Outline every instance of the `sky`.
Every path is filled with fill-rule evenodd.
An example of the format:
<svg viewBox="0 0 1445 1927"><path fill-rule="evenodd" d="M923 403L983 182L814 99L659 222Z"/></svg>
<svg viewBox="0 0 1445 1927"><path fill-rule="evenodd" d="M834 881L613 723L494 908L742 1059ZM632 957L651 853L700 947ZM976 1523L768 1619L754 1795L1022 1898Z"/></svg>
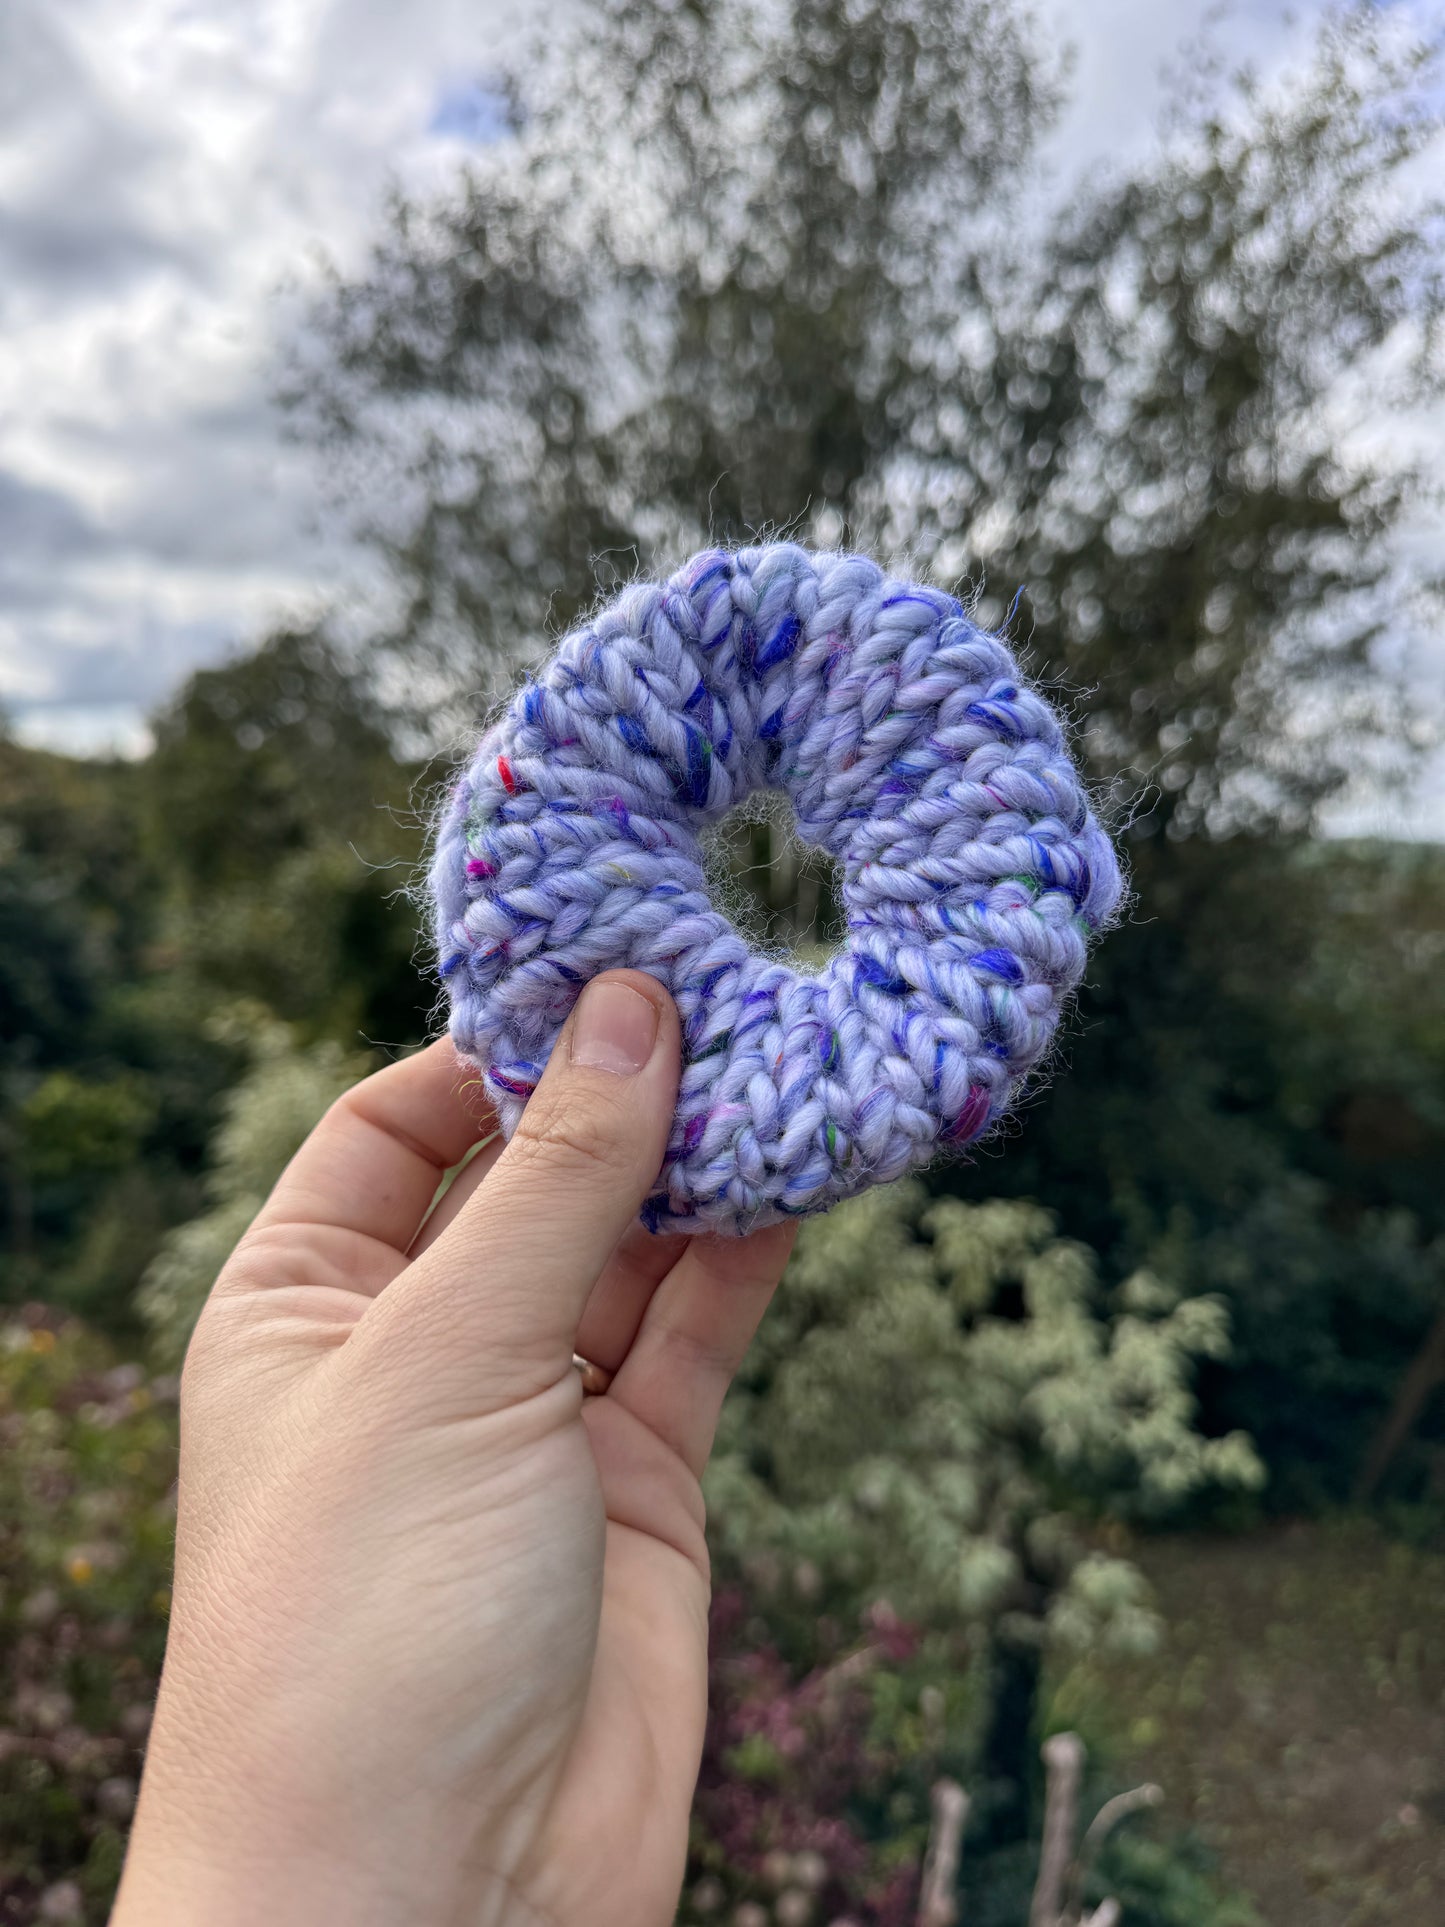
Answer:
<svg viewBox="0 0 1445 1927"><path fill-rule="evenodd" d="M389 184L442 183L490 131L478 81L537 11L508 0L54 0L0 0L0 703L23 740L79 752L145 749L145 715L194 668L249 645L280 617L366 592L367 564L328 521L314 458L285 441L271 393L288 314L325 253L343 266L360 258ZM1202 0L1045 0L1044 13L1077 51L1074 96L1051 150L1060 179L1149 142L1161 96L1161 71L1207 16ZM1242 0L1228 13L1228 46L1268 67L1287 46L1290 13L1272 0ZM1389 799L1369 821L1445 836L1445 765L1416 799ZM1320 11L1314 0L1296 0L1295 21Z"/></svg>

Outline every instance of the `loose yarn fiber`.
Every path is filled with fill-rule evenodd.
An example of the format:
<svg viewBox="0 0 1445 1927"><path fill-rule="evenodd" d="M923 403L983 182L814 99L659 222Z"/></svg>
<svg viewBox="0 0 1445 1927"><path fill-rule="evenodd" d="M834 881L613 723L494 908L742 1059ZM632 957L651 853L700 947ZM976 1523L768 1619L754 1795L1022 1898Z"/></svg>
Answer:
<svg viewBox="0 0 1445 1927"><path fill-rule="evenodd" d="M1054 710L1023 681L1005 642L980 630L953 596L894 580L867 557L775 544L700 553L664 583L638 583L570 633L486 735L440 820L430 878L440 973L450 995L452 1038L479 1067L509 1137L581 987L605 968L636 966L667 986L682 1016L685 1068L665 1165L642 1217L653 1230L738 1232L821 1209L985 1134L1047 1051L1064 1004L1122 893L1116 853L1091 811ZM847 946L814 975L755 952L706 895L698 834L763 787L789 796L801 836L841 860Z"/></svg>

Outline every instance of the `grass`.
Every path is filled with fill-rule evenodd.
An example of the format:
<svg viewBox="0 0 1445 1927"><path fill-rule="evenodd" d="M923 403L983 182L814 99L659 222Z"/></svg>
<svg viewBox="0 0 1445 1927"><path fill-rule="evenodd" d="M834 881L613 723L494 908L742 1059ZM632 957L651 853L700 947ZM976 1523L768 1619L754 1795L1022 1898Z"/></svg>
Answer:
<svg viewBox="0 0 1445 1927"><path fill-rule="evenodd" d="M1445 1919L1445 1555L1391 1540L1376 1523L1346 1520L1278 1525L1234 1538L1181 1537L1142 1542L1131 1549L1153 1584L1167 1627L1160 1649L1149 1661L1081 1661L1057 1682L1052 1723L1077 1723L1110 1753L1118 1771L1159 1782L1167 1794L1162 1819L1192 1830L1218 1858L1221 1878L1249 1895L1270 1927L1438 1927Z"/></svg>

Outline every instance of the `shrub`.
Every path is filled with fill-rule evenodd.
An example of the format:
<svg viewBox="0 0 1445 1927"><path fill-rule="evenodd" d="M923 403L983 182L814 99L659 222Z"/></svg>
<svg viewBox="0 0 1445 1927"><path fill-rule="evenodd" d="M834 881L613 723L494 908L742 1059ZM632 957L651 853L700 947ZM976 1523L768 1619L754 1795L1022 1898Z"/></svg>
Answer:
<svg viewBox="0 0 1445 1927"><path fill-rule="evenodd" d="M102 1922L118 1873L164 1646L172 1556L177 1434L174 1379L149 1376L73 1320L31 1305L0 1327L0 1920Z"/></svg>

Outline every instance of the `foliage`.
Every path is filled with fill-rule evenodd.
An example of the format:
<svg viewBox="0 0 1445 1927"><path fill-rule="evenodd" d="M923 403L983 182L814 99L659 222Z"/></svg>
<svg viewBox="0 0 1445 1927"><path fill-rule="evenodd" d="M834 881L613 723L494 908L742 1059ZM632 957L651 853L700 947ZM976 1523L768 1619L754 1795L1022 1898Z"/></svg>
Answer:
<svg viewBox="0 0 1445 1927"><path fill-rule="evenodd" d="M1012 1141L940 1180L964 1196L1048 1197L1067 1230L1098 1250L1110 1276L1151 1266L1190 1292L1217 1293L1228 1302L1235 1343L1230 1362L1206 1367L1200 1385L1207 1430L1248 1429L1271 1468L1270 1502L1295 1507L1346 1498L1397 1383L1438 1313L1445 1206L1437 1178L1445 1148L1445 1051L1434 979L1445 922L1445 870L1438 848L1310 843L1253 847L1239 841L1144 848L1135 862L1142 911L1101 948L1058 1081L1041 1094ZM1420 1498L1430 1488L1445 1412L1437 1401L1392 1472L1396 1491Z"/></svg>
<svg viewBox="0 0 1445 1927"><path fill-rule="evenodd" d="M152 1120L148 1094L134 1077L122 1075L102 1082L85 1082L70 1070L55 1070L33 1088L20 1110L23 1162L31 1178L39 1182L62 1182L77 1174L104 1172L123 1167L130 1159L134 1140Z"/></svg>
<svg viewBox="0 0 1445 1927"><path fill-rule="evenodd" d="M117 1874L159 1667L167 1608L176 1442L175 1378L149 1377L76 1323L31 1307L13 1319L0 1340L0 1652L0 1910L19 1927L43 1921L103 1921ZM972 1770L987 1705L987 1681L960 1627L929 1633L877 1599L857 1618L819 1609L819 1575L798 1564L782 1576L765 1550L748 1586L720 1585L712 1610L710 1717L681 1921L693 1927L751 1905L768 1924L850 1917L866 1927L903 1927L912 1920L933 1779ZM1233 1927L1246 1916L1224 1909L1214 1888L1166 1845L1137 1839L1105 1867L1110 1884L1128 1900L1127 1927ZM970 1918L1017 1927L1014 1860L979 1847L967 1855ZM799 1605L814 1614L806 1659L793 1661Z"/></svg>
<svg viewBox="0 0 1445 1927"><path fill-rule="evenodd" d="M704 0L685 6L607 0L570 25L558 22L503 81L516 131L434 204L399 203L368 269L352 282L337 277L314 339L300 342L289 388L299 430L325 439L331 459L386 479L361 500L369 531L384 547L403 595L402 660L441 666L445 685L469 687L553 615L568 617L590 593L593 560L693 539L708 502L717 534L764 522L791 523L811 501L845 499L896 429L892 419L916 350L957 314L958 277L972 281L968 241L985 206L1003 204L1059 99L1059 72L1026 8L976 0L943 11L922 0L799 0L768 10L749 0ZM630 184L626 198L606 186L621 171Z"/></svg>
<svg viewBox="0 0 1445 1927"><path fill-rule="evenodd" d="M8 1922L104 1921L118 1871L164 1645L172 1544L176 1452L175 1379L149 1378L72 1320L30 1306L0 1327L0 1916Z"/></svg>
<svg viewBox="0 0 1445 1927"><path fill-rule="evenodd" d="M23 749L0 738L0 1302L19 1302L42 1286L51 1301L83 1305L110 1322L124 1322L127 1300L164 1224L194 1208L194 1176L204 1148L210 1108L228 1072L224 1053L198 1035L183 987L160 973L152 948L158 897L156 874L140 849L137 770L124 764L86 764Z"/></svg>
<svg viewBox="0 0 1445 1927"><path fill-rule="evenodd" d="M988 1688L959 1631L927 1634L878 1600L857 1622L827 1611L818 1615L806 1662L789 1664L776 1626L800 1580L798 1571L768 1583L718 1589L710 1620L709 1719L679 1927L818 1927L847 1920L857 1927L912 1927L917 1916L920 1870L929 1834L931 1788L941 1776L970 1781ZM1247 1902L1222 1893L1197 1842L1142 1831L1137 1821L1114 1835L1089 1884L1120 1898L1125 1927L1260 1927ZM994 1850L975 1826L963 1851L963 1918L973 1927L1022 1927L1038 1862L1037 1842ZM1086 1785L1086 1811L1094 1811L1119 1785L1094 1772ZM814 1580L802 1572L802 1594L814 1597Z"/></svg>
<svg viewBox="0 0 1445 1927"><path fill-rule="evenodd" d="M251 1066L224 1099L206 1180L207 1208L200 1215L169 1232L142 1280L137 1301L159 1360L178 1369L194 1324L218 1273L288 1161L331 1103L364 1074L368 1065L358 1054L347 1054L331 1039L299 1049L290 1031L260 1010L234 1010L223 1028L246 1041Z"/></svg>
<svg viewBox="0 0 1445 1927"><path fill-rule="evenodd" d="M420 848L420 824L410 801L424 774L397 757L362 678L324 638L285 631L252 656L196 675L155 720L156 749L137 764L74 762L0 742L0 1303L42 1292L119 1332L130 1326L132 1294L168 1228L196 1216L208 1141L222 1095L248 1062L241 1031L216 1017L242 999L261 1000L311 1041L354 1051L359 1036L407 1045L425 1033L428 999L413 962L414 919L402 895Z"/></svg>
<svg viewBox="0 0 1445 1927"><path fill-rule="evenodd" d="M825 1586L842 1585L855 1602L883 1587L902 1612L924 1623L988 1622L1030 1644L1149 1643L1133 1577L1086 1547L1081 1524L1092 1515L1158 1518L1204 1485L1257 1486L1263 1472L1242 1435L1207 1440L1194 1431L1189 1377L1195 1362L1227 1351L1223 1307L1203 1297L1182 1301L1155 1277L1139 1272L1106 1298L1087 1249L1057 1237L1048 1212L1021 1204L928 1203L920 1186L908 1183L877 1190L803 1226L784 1292L748 1358L729 1406L709 1482L720 1541L809 1560Z"/></svg>
<svg viewBox="0 0 1445 1927"><path fill-rule="evenodd" d="M861 1626L825 1618L803 1677L797 1678L768 1633L766 1596L726 1586L715 1597L710 1620L710 1719L694 1816L693 1843L680 1921L691 1927L735 1905L753 1905L767 1922L853 1915L875 1927L907 1927L914 1917L919 1868L927 1838L929 1785L950 1755L945 1722L969 1691L945 1642L934 1640L930 1649L886 1607L875 1608Z"/></svg>
<svg viewBox="0 0 1445 1927"><path fill-rule="evenodd" d="M219 669L197 672L155 720L156 747L140 771L145 830L166 891L159 941L219 998L260 998L278 1015L348 1042L358 1033L398 1042L416 1037L426 1011L413 961L410 919L392 903L421 854L421 825L411 799L421 774L398 759L367 681L324 635L281 631L252 655Z"/></svg>
<svg viewBox="0 0 1445 1927"><path fill-rule="evenodd" d="M903 523L948 533L933 504L962 496L987 517L991 540L967 544L998 580L1026 584L1037 654L1050 673L1095 684L1080 704L1100 776L1128 767L1155 784L1135 815L1136 834L1304 827L1360 760L1409 741L1408 718L1373 646L1419 595L1418 616L1438 621L1437 585L1399 570L1390 538L1428 484L1398 447L1377 458L1349 445L1343 381L1360 382L1376 420L1439 389L1434 351L1442 309L1441 204L1410 193L1410 169L1436 134L1436 46L1410 41L1368 3L1328 14L1284 80L1267 87L1245 73L1221 91L1204 70L1174 105L1174 129L1149 164L1087 191L1050 233L1039 268L1001 289L981 385L932 438L955 484L939 491L926 450ZM1405 370L1394 390L1378 373L1386 346Z"/></svg>
<svg viewBox="0 0 1445 1927"><path fill-rule="evenodd" d="M332 822L352 824L378 808L397 787L397 772L383 718L364 685L348 672L335 646L318 633L284 631L270 636L256 652L220 668L196 672L154 720L155 747L143 766L142 789L153 835L162 847L167 873L196 888L266 874L286 853L315 844Z"/></svg>
<svg viewBox="0 0 1445 1927"><path fill-rule="evenodd" d="M1264 1927L1258 1912L1241 1893L1221 1891L1211 1857L1192 1842L1177 1837L1164 1841L1143 1837L1132 1829L1113 1840L1101 1862L1102 1884L1121 1902L1123 1927L1145 1927L1145 1923L1159 1922L1159 1927Z"/></svg>
<svg viewBox="0 0 1445 1927"><path fill-rule="evenodd" d="M1136 1569L1089 1539L1090 1520L1161 1517L1203 1486L1252 1489L1264 1473L1243 1436L1206 1439L1194 1430L1189 1378L1197 1361L1226 1351L1223 1309L1203 1297L1184 1301L1146 1272L1104 1295L1089 1251L1056 1236L1050 1214L1026 1204L929 1203L919 1185L878 1189L803 1227L780 1299L754 1345L725 1410L707 1488L715 1544L756 1582L760 1559L811 1576L799 1637L806 1645L819 1602L854 1619L880 1597L925 1629L971 1628L994 1695L979 1758L1013 1827L1021 1826L1041 1655L1054 1646L1147 1649L1156 1631Z"/></svg>

